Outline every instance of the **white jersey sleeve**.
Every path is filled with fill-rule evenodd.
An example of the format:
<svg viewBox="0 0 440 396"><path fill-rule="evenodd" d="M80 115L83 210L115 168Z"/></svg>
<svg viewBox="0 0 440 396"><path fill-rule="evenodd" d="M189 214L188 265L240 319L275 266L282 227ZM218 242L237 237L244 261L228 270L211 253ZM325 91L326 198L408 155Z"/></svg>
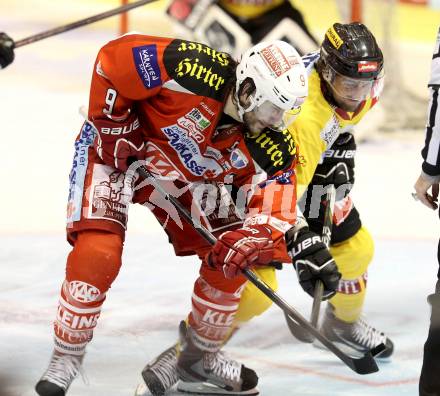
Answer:
<svg viewBox="0 0 440 396"><path fill-rule="evenodd" d="M430 99L428 109L428 116L426 128L425 146L422 151L422 155L424 160L422 166L422 170L426 178L430 179L434 182L440 181L440 114L439 103L440 73L440 29L439 27L431 65L431 75L428 85L430 93Z"/></svg>
<svg viewBox="0 0 440 396"><path fill-rule="evenodd" d="M437 87L437 89L440 85L440 27L437 34L436 44L434 50L431 67L431 74L430 79L428 85L430 87Z"/></svg>

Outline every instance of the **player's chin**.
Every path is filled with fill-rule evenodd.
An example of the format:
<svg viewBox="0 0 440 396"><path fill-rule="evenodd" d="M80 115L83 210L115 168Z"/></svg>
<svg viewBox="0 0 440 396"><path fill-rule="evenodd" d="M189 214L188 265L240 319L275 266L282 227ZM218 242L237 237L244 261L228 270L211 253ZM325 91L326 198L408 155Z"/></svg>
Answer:
<svg viewBox="0 0 440 396"><path fill-rule="evenodd" d="M361 102L362 101L346 99L343 102L341 108L342 106L343 110L350 112L352 112L356 111L359 106Z"/></svg>
<svg viewBox="0 0 440 396"><path fill-rule="evenodd" d="M248 124L248 128L252 134L256 134L261 132L268 127L263 123L259 121L255 121L255 122Z"/></svg>

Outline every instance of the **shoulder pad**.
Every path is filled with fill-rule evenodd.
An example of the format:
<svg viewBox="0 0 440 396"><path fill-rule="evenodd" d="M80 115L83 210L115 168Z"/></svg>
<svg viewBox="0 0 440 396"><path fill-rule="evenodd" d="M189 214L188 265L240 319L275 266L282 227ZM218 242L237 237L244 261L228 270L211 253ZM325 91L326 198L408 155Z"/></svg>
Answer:
<svg viewBox="0 0 440 396"><path fill-rule="evenodd" d="M252 136L249 134L245 134L245 142L253 160L270 176L274 175L276 172L284 170L291 166L296 156L296 147L292 136L288 130L280 132L269 129L266 129L258 135Z"/></svg>
<svg viewBox="0 0 440 396"><path fill-rule="evenodd" d="M310 74L314 68L315 64L320 57L320 53L319 50L318 50L302 56L302 60L307 71L307 72L309 76Z"/></svg>
<svg viewBox="0 0 440 396"><path fill-rule="evenodd" d="M195 42L178 39L174 39L164 50L163 61L166 70L171 79L184 88L194 94L211 98L218 101L223 102L226 97L235 78L236 62L226 53L218 51L204 44Z"/></svg>

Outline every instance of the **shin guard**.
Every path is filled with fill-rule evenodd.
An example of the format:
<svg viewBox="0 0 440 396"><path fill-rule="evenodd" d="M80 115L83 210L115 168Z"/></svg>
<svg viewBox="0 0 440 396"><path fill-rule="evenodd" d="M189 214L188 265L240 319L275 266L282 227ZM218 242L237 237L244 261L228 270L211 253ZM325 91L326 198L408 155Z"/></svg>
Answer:
<svg viewBox="0 0 440 396"><path fill-rule="evenodd" d="M56 319L54 323L55 343L55 348L58 352L76 355L82 355L88 342L92 339L93 330L96 326L106 294L119 271L121 263L122 247L122 240L120 236L111 233L98 231L84 231L79 234L74 247L67 260L66 278L62 285Z"/></svg>
<svg viewBox="0 0 440 396"><path fill-rule="evenodd" d="M192 297L192 311L189 317L189 323L194 331L192 334L192 342L199 348L206 351L215 352L219 350L224 341L229 335L238 307L240 299L246 280L245 278L235 278L230 282L235 284L235 290L231 291L229 286L227 291L215 287L202 276L196 281ZM218 270L218 275L224 277Z"/></svg>

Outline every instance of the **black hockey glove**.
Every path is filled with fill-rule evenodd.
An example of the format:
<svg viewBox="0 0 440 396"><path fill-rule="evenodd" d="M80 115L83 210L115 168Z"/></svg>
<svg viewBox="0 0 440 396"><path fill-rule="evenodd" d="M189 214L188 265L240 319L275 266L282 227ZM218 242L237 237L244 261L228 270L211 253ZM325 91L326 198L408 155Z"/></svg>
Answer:
<svg viewBox="0 0 440 396"><path fill-rule="evenodd" d="M15 46L14 42L6 33L0 32L0 69L2 69L6 67L13 62L14 58L14 46Z"/></svg>
<svg viewBox="0 0 440 396"><path fill-rule="evenodd" d="M356 144L353 135L347 132L340 135L329 149L324 152L321 162L316 168L311 185L319 185L326 186L330 184L334 185L336 189L336 202L344 198L348 195L354 182L354 170L355 164L354 160L356 151Z"/></svg>
<svg viewBox="0 0 440 396"><path fill-rule="evenodd" d="M321 280L324 286L323 299L329 299L335 294L341 277L335 262L326 246L321 240L320 236L310 230L307 226L295 232L293 229L287 232L286 236L286 240L288 251L296 270L299 282L302 287L309 295L314 296L315 285L317 280Z"/></svg>

